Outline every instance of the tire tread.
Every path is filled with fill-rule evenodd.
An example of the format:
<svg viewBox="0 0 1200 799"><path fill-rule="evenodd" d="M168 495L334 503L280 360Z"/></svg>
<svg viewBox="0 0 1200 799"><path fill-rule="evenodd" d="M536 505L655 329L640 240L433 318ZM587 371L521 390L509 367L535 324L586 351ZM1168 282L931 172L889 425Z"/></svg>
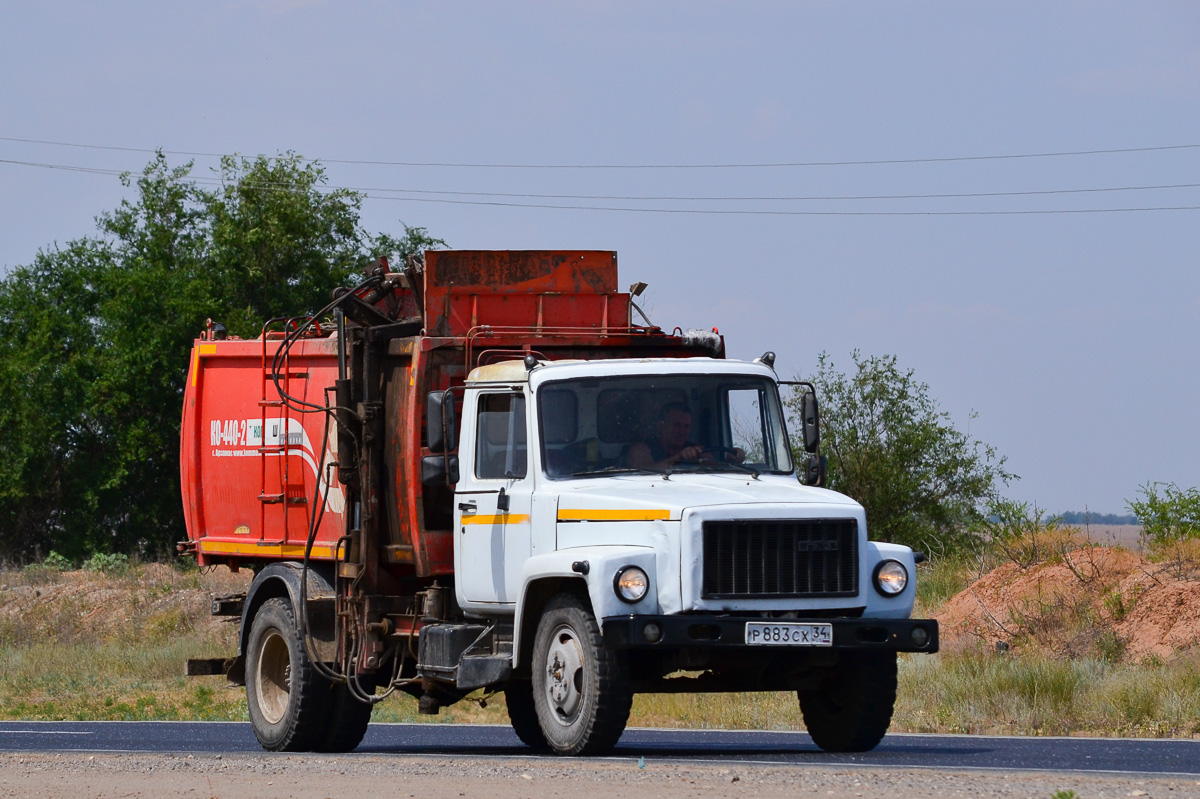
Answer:
<svg viewBox="0 0 1200 799"><path fill-rule="evenodd" d="M827 752L864 752L875 748L886 734L893 714L897 685L897 661L895 653L868 652L851 654L814 690L798 692L799 703L807 731L818 747ZM830 701L843 700L841 711L830 710Z"/></svg>
<svg viewBox="0 0 1200 799"><path fill-rule="evenodd" d="M353 751L361 742L368 728L373 709L373 705L359 701L345 684L329 685L330 695L328 722L320 739L314 747L315 751L327 753L340 753ZM375 688L374 680L360 680L364 688L368 688L373 692Z"/></svg>
<svg viewBox="0 0 1200 799"><path fill-rule="evenodd" d="M267 600L259 607L253 619L249 643L247 669L247 693L248 709L255 734L263 748L269 751L307 751L313 748L323 733L329 707L328 684L315 670L304 651L295 623L294 615L288 600L278 597ZM258 643L264 630L270 627L277 629L287 642L292 667L290 693L292 697L284 717L278 725L270 725L260 716L256 718L257 705L254 696L254 686L257 680Z"/></svg>
<svg viewBox="0 0 1200 799"><path fill-rule="evenodd" d="M538 752L550 752L550 747L539 723L537 711L533 700L532 683L529 679L510 683L505 689L505 700L511 725L518 738L527 746Z"/></svg>

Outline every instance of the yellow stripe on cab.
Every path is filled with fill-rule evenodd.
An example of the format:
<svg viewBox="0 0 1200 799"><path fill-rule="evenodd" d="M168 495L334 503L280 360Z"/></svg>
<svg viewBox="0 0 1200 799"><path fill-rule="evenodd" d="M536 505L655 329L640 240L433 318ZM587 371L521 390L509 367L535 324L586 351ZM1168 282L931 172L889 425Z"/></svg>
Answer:
<svg viewBox="0 0 1200 799"><path fill-rule="evenodd" d="M505 513L496 515L474 515L462 514L461 521L461 525L502 524L524 524L529 523L531 517L527 514L513 514Z"/></svg>
<svg viewBox="0 0 1200 799"><path fill-rule="evenodd" d="M559 521L652 521L669 520L671 516L671 511L667 509L568 509L560 508L557 517Z"/></svg>

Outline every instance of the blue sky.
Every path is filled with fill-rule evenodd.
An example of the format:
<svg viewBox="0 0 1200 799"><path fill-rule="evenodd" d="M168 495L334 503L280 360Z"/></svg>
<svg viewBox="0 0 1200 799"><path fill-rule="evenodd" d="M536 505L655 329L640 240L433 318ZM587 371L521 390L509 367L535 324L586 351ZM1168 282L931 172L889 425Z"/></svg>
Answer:
<svg viewBox="0 0 1200 799"><path fill-rule="evenodd" d="M0 257L0 270L30 262L37 249L93 232L94 216L126 196L116 177L18 165L10 161L139 171L155 147L171 152L271 154L287 150L326 160L330 185L370 188L362 213L368 230L395 232L419 224L459 248L594 248L619 250L622 281L645 280L651 317L664 327L720 327L735 358L775 350L785 374L811 370L821 350L847 368L851 353L892 354L924 380L959 425L1000 450L1021 478L1006 493L1052 510L1120 511L1146 480L1200 485L1197 347L1200 312L1200 211L974 214L1200 206L1200 188L1145 188L1200 183L1200 4L1182 2L762 3L341 3L276 1L235 3L0 3ZM560 169L408 166L335 163L355 160L421 163L689 167ZM498 194L724 198L713 200L578 199L482 196ZM1131 152L974 160L929 160L1164 147ZM654 209L647 212L516 207L512 203ZM891 199L828 199L932 194L1002 195ZM699 168L704 165L847 163L841 165ZM12 138L133 149L128 151L18 142ZM216 159L197 155L195 173L206 178ZM400 194L383 189L477 194Z"/></svg>

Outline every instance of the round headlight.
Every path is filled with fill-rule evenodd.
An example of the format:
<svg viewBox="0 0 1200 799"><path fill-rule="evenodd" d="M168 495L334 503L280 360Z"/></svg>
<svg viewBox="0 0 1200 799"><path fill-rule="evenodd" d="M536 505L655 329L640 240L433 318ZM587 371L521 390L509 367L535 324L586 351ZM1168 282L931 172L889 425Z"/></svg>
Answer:
<svg viewBox="0 0 1200 799"><path fill-rule="evenodd" d="M874 575L874 584L877 591L885 596L894 596L900 594L908 584L908 573L903 564L894 560L885 560L876 567Z"/></svg>
<svg viewBox="0 0 1200 799"><path fill-rule="evenodd" d="M619 570L614 581L614 588L618 597L625 602L634 603L640 601L647 593L649 582L646 573L641 569L635 566L626 566Z"/></svg>

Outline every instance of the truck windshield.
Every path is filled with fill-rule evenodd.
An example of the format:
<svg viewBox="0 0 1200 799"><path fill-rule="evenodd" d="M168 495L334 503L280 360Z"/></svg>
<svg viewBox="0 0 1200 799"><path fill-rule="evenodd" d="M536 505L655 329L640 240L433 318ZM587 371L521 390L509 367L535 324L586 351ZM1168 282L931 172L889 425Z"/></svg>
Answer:
<svg viewBox="0 0 1200 799"><path fill-rule="evenodd" d="M757 376L689 374L564 380L545 385L538 393L538 421L544 470L552 479L591 476L601 473L652 471L656 472L723 471L791 473L793 465L775 383Z"/></svg>

